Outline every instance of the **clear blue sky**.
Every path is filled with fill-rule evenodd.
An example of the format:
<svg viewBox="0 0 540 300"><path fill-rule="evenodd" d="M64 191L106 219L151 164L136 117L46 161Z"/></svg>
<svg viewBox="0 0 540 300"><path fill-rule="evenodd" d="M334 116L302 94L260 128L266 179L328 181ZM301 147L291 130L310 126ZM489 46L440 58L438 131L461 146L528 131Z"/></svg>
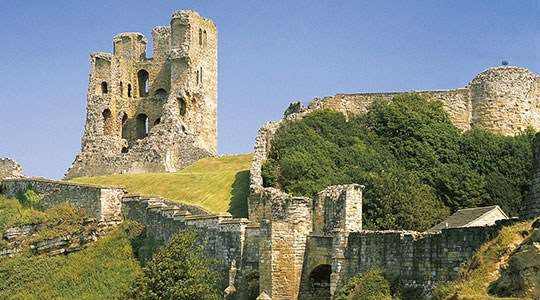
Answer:
<svg viewBox="0 0 540 300"><path fill-rule="evenodd" d="M13 157L22 164L26 174L57 178L62 176L79 150L84 123L90 52L112 50L112 36L122 31L141 31L150 39L151 28L158 25L168 25L173 10L193 9L214 20L219 29L219 150L221 154L251 152L257 129L266 121L280 118L288 103L294 100L308 102L314 97L344 92L357 92L456 88L466 85L476 74L489 67L497 65L503 60L539 73L540 17L539 1L244 1L16 1L0 0L0 36L1 40L0 77L0 157Z"/></svg>

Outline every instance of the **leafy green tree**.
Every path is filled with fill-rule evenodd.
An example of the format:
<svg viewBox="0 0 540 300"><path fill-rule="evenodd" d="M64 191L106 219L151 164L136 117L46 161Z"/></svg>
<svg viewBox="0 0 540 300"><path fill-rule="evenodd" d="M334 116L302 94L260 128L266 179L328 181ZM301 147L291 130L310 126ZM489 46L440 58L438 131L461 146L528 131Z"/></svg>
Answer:
<svg viewBox="0 0 540 300"><path fill-rule="evenodd" d="M178 234L171 240L169 244L157 252L152 259L143 270L144 276L136 281L131 293L130 298L137 299L183 299L187 300L198 299L204 300L209 299L219 299L219 295L215 287L217 279L215 271L211 271L212 264L212 260L204 256L202 246L197 242L195 233L191 232L183 232Z"/></svg>

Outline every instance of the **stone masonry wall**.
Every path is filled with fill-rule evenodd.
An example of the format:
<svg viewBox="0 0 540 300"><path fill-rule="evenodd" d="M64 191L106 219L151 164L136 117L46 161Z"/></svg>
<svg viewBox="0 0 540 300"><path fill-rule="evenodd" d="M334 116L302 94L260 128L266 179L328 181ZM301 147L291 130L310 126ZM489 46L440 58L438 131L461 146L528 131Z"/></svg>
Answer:
<svg viewBox="0 0 540 300"><path fill-rule="evenodd" d="M183 205L156 198L147 198L133 195L123 198L123 217L137 221L145 225L146 240L148 244L154 245L155 249L143 249L143 251L151 252L167 243L177 233L188 230L195 232L204 248L207 256L217 260L216 269L219 275L219 287L223 294L233 299L249 299L249 286L257 290L253 293L258 293L259 235L259 225L244 219L233 219L230 214L205 214L193 215L190 211L197 212L198 208L193 209L188 205Z"/></svg>
<svg viewBox="0 0 540 300"><path fill-rule="evenodd" d="M157 26L152 31L154 46L154 57L146 58L147 39L141 33L127 32L116 35L113 40L113 53L93 53L90 58L91 68L88 88L86 124L81 144L81 151L66 174L66 178L119 173L164 172L174 172L201 158L215 155L217 147L217 29L213 22L192 11L179 11L172 14L170 26Z"/></svg>
<svg viewBox="0 0 540 300"><path fill-rule="evenodd" d="M346 266L342 284L357 273L364 272L375 266L379 266L385 271L398 276L407 285L415 287L422 287L426 292L430 290L438 283L447 282L456 278L460 267L481 245L495 236L503 225L509 225L516 220L505 220L493 226L443 229L441 233L432 234L402 231L369 231L353 233L349 236L347 247L345 252Z"/></svg>
<svg viewBox="0 0 540 300"><path fill-rule="evenodd" d="M22 170L21 166L15 161L11 159L5 158L0 158L0 181L1 179L10 178L18 178L23 177Z"/></svg>
<svg viewBox="0 0 540 300"><path fill-rule="evenodd" d="M87 185L33 178L23 178L19 179L5 179L0 182L0 192L11 197L15 197L18 192L24 192L31 188L38 193L41 198L41 203L46 207L64 202L68 202L86 211L101 222L116 222L121 221L121 200L125 193L122 188Z"/></svg>
<svg viewBox="0 0 540 300"><path fill-rule="evenodd" d="M272 218L261 221L260 265L259 264L260 276L260 291L265 293L275 300L294 299L298 299L300 292L300 282L306 248L307 237L312 228L311 213L311 199L295 197L297 198L289 198L282 202L274 201L271 205Z"/></svg>

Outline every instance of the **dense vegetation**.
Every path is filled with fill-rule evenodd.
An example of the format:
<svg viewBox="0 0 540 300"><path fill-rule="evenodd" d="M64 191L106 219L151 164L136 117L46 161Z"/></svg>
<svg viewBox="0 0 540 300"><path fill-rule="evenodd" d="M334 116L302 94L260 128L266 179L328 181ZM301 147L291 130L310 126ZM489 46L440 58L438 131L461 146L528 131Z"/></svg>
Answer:
<svg viewBox="0 0 540 300"><path fill-rule="evenodd" d="M438 222L450 213L460 208L491 205L499 205L511 215L516 215L527 193L532 170L532 146L533 134L530 129L515 137L505 137L477 129L462 133L451 122L440 102L425 100L416 94L395 97L392 101L376 101L366 114L354 116L347 121L342 113L328 111L317 111L298 121L289 121L278 130L273 140L269 158L263 166L264 185L278 187L294 195L313 196L327 186L336 184L359 183L366 186L364 193L364 223L367 228L378 229L400 228L421 230L426 229Z"/></svg>
<svg viewBox="0 0 540 300"><path fill-rule="evenodd" d="M118 185L123 186L131 193L147 195L157 195L172 200L198 205L212 212L230 212L233 216L242 217L247 217L247 197L249 190L249 170L252 154L247 154L203 159L184 169L175 173L122 174L96 177L84 177L72 179L75 182L82 183L108 185Z"/></svg>
<svg viewBox="0 0 540 300"><path fill-rule="evenodd" d="M168 245L158 251L143 270L144 276L135 282L133 288L130 298L137 299L183 299L187 300L196 299L207 300L220 298L215 286L217 279L217 274L210 270L212 261L211 259L204 256L202 246L197 243L195 234L191 232L185 232L177 234Z"/></svg>
<svg viewBox="0 0 540 300"><path fill-rule="evenodd" d="M132 240L141 233L142 227L135 224L127 223L118 228L108 236L93 243L87 248L78 252L65 256L32 255L26 252L14 258L0 258L0 299L102 299L121 298L141 271L139 264L132 251ZM8 227L39 223L47 228L36 237L30 238L44 238L43 234L58 235L71 231L85 215L70 205L64 204L42 211L23 206L15 199L11 199L0 195L0 233Z"/></svg>

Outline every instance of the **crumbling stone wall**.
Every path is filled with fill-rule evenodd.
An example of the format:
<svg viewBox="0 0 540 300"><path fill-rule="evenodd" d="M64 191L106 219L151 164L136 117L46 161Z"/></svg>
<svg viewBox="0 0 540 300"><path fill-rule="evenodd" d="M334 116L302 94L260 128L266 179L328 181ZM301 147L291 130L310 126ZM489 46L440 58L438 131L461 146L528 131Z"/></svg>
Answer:
<svg viewBox="0 0 540 300"><path fill-rule="evenodd" d="M66 178L117 173L160 172L174 172L201 158L215 155L217 147L217 29L213 22L192 11L178 11L173 14L170 26L158 26L153 29L154 57L146 58L147 39L141 33L129 32L116 35L113 40L113 53L93 53L90 58L91 68L88 92L86 123L80 153L66 174Z"/></svg>
<svg viewBox="0 0 540 300"><path fill-rule="evenodd" d="M137 221L145 225L145 237L147 244L151 244L158 248L164 245L176 234L182 231L190 230L196 233L208 256L217 260L217 270L219 275L219 286L223 294L234 299L249 299L249 288L258 288L259 246L260 238L258 224L253 223L246 219L233 219L229 213L219 214L193 214L189 211L201 213L200 208L184 204L173 203L159 198L150 198L139 196L126 196L123 201L123 217ZM143 251L151 251L156 249L143 249Z"/></svg>
<svg viewBox="0 0 540 300"><path fill-rule="evenodd" d="M14 197L20 192L24 192L31 189L37 192L41 198L41 203L45 208L59 203L68 202L77 207L81 208L101 222L117 222L121 221L121 200L125 193L123 188L88 185L34 178L22 178L18 179L5 179L0 182L0 192L10 197Z"/></svg>
<svg viewBox="0 0 540 300"><path fill-rule="evenodd" d="M367 112L373 102L382 99L387 101L400 94L413 93L419 94L427 99L441 101L455 126L463 130L467 130L473 127L483 128L493 132L505 135L514 135L529 127L540 130L540 77L525 68L510 66L503 66L489 69L477 75L466 87L450 90L371 93L341 94L328 97L314 99L306 109L301 110L296 114L304 115L315 110L328 109L339 111L347 116Z"/></svg>
<svg viewBox="0 0 540 300"><path fill-rule="evenodd" d="M1 179L10 178L19 178L23 177L22 171L22 167L15 161L11 159L7 158L0 158L0 181Z"/></svg>

